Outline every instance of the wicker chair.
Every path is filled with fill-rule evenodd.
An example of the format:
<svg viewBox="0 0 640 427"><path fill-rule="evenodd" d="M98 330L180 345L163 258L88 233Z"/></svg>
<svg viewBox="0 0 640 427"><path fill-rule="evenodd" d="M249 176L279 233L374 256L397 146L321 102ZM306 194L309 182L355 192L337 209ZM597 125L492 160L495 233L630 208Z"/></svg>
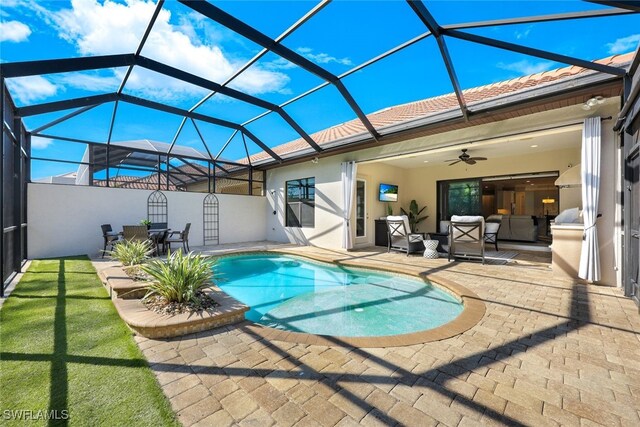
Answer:
<svg viewBox="0 0 640 427"><path fill-rule="evenodd" d="M189 243L188 245L189 231L192 223L187 223L183 231L174 231L170 232L165 240L169 250L171 249L171 243L182 243L183 248L186 252L190 252Z"/></svg>
<svg viewBox="0 0 640 427"><path fill-rule="evenodd" d="M144 241L149 240L148 230L145 225L124 225L123 228L123 239L127 241Z"/></svg>

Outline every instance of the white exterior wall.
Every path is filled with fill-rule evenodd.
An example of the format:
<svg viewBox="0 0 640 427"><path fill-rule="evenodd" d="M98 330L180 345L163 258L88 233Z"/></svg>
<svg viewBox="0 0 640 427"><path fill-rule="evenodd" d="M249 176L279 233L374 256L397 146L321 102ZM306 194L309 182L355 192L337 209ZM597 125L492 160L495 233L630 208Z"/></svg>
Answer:
<svg viewBox="0 0 640 427"><path fill-rule="evenodd" d="M572 106L513 119L400 142L328 157L321 157L318 163L306 162L269 170L267 174L267 238L271 240L307 244L333 249L340 248L342 240L342 222L343 212L340 163L349 160L361 161L452 145L522 132L533 131L577 122L591 116L616 116L619 110L619 98L613 98L596 110L585 111L579 106ZM599 211L602 215L598 222L601 261L603 274L601 284L613 285L619 282L616 272L619 264L620 234L619 208L620 204L617 177L621 175L616 159L619 155L618 140L612 129L613 120L603 122L602 133L602 170L601 191ZM306 177L316 177L316 195L315 228L293 228L284 226L284 187L286 181ZM404 207L414 198L427 203L429 219L427 226L435 228L435 176L431 181L411 182L417 177L408 170L397 168L392 173L398 177L389 176L388 171L370 179L368 195L377 190L380 180L388 181L394 177L393 184L400 183L400 205ZM559 159L551 157L548 165L541 161L531 170L529 161L511 173L537 170L566 170L567 158L579 158L579 152L575 150ZM370 231L375 216L383 214L383 205L371 196L368 203ZM358 175L374 175L377 164L364 164L358 171ZM564 201L574 205L579 199L576 193L564 192ZM418 189L422 192L433 189L433 198L424 199L421 194L415 193ZM449 179L446 175L438 174L437 179ZM370 235L367 239L371 243L374 237Z"/></svg>
<svg viewBox="0 0 640 427"><path fill-rule="evenodd" d="M122 225L136 225L147 216L147 198L152 191L114 188L58 185L31 183L28 188L28 258L42 258L85 254L96 255L102 249L103 241L100 224L110 223L114 230L122 230ZM219 217L220 243L230 243L265 240L266 236L266 217L267 201L265 197L217 194L219 202ZM163 191L168 200L168 226L173 230L182 230L187 222L191 222L189 241L190 246L201 246L203 242L203 201L206 193L198 193Z"/></svg>

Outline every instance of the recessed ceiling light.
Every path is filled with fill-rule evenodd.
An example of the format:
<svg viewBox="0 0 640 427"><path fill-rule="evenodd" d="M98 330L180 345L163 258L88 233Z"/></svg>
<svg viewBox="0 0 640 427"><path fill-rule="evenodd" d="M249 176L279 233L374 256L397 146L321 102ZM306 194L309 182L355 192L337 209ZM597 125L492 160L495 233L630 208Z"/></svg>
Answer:
<svg viewBox="0 0 640 427"><path fill-rule="evenodd" d="M532 148L536 148L539 146L536 144L529 146Z"/></svg>
<svg viewBox="0 0 640 427"><path fill-rule="evenodd" d="M530 180L525 181L528 182L530 182Z"/></svg>
<svg viewBox="0 0 640 427"><path fill-rule="evenodd" d="M430 161L428 160L424 160L424 163L428 163Z"/></svg>

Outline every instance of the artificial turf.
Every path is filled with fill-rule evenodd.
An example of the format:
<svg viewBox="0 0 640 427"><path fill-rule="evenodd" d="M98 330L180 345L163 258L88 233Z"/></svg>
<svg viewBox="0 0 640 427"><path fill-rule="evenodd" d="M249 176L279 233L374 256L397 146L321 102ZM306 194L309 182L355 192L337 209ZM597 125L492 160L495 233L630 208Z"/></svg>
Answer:
<svg viewBox="0 0 640 427"><path fill-rule="evenodd" d="M46 418L57 411L58 420L39 419L27 425L155 426L178 425L170 406L141 352L136 345L129 330L117 314L90 261L84 257L34 261L0 310L0 425L24 425L24 418Z"/></svg>

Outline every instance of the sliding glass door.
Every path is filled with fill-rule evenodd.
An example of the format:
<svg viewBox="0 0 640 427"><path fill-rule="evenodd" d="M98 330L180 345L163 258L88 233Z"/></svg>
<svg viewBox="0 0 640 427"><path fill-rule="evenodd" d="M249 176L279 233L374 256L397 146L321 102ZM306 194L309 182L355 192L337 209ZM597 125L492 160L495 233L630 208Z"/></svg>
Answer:
<svg viewBox="0 0 640 427"><path fill-rule="evenodd" d="M438 220L449 220L452 215L482 215L482 200L481 179L469 179L471 180L447 181L439 181L438 186L439 199L438 208Z"/></svg>

